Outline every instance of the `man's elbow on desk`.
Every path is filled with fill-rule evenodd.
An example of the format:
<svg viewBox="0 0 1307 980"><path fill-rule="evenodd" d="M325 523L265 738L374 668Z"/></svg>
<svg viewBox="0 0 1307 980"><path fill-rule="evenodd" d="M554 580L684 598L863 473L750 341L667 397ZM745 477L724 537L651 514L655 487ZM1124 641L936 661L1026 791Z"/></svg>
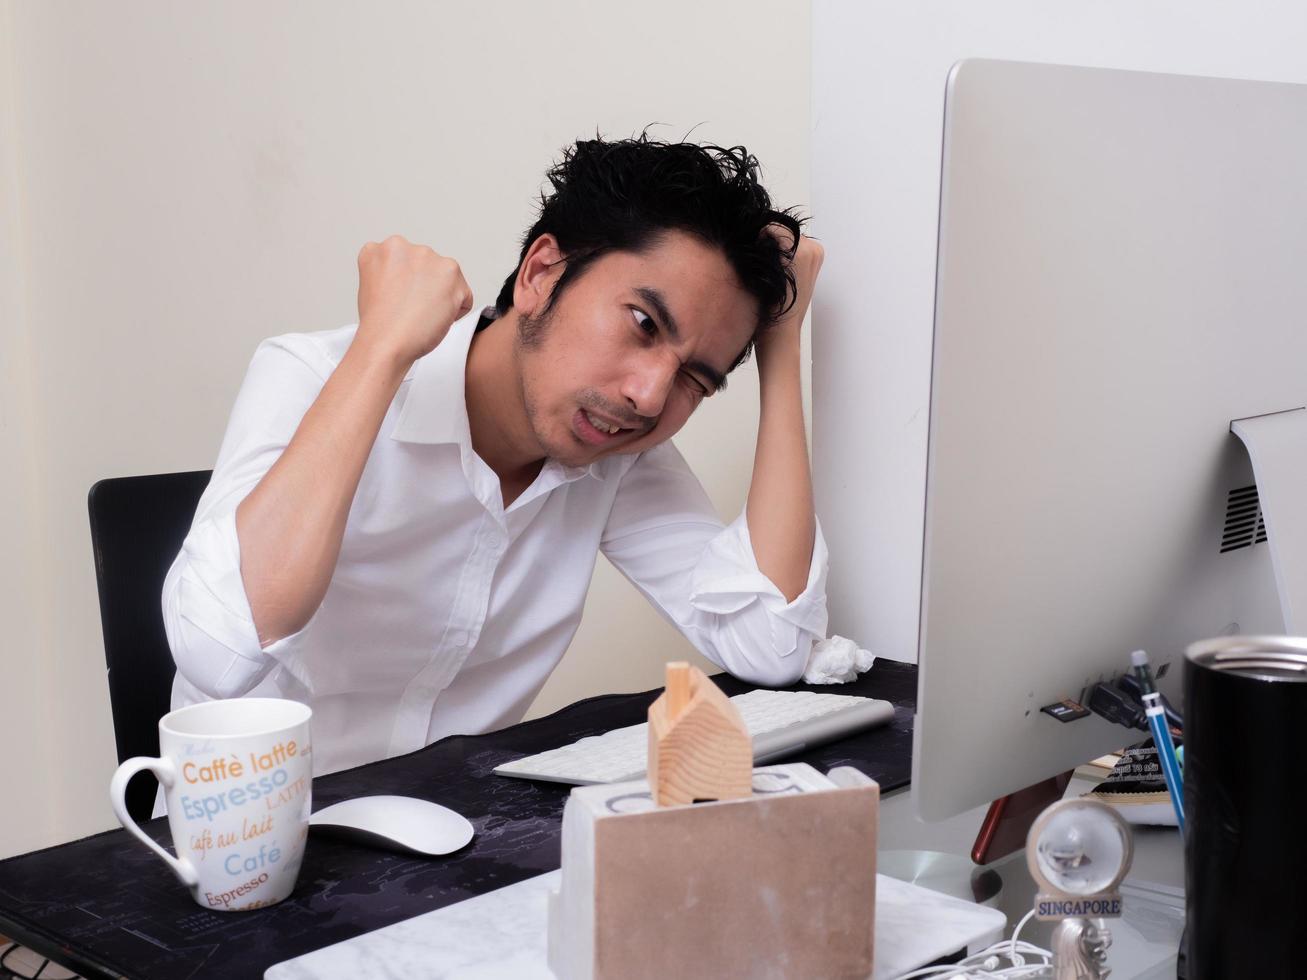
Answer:
<svg viewBox="0 0 1307 980"><path fill-rule="evenodd" d="M740 680L766 688L781 688L793 685L802 678L812 645L811 638L803 637L793 651L785 656L773 655L765 661L759 662L741 655L721 658L721 665L733 676ZM717 657L711 657L715 661L720 662Z"/></svg>

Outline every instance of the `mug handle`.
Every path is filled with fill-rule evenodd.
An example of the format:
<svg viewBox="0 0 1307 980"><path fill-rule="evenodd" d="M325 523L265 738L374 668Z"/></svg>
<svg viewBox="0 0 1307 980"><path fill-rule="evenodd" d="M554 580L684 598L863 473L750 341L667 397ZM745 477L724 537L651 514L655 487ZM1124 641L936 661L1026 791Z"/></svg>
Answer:
<svg viewBox="0 0 1307 980"><path fill-rule="evenodd" d="M112 778L109 790L112 807L120 823L130 832L165 861L184 885L193 890L199 885L199 875L190 860L172 855L144 833L128 813L125 802L125 790L130 779L140 771L150 769L165 789L171 788L176 778L176 770L171 760L166 758L134 757L120 764Z"/></svg>

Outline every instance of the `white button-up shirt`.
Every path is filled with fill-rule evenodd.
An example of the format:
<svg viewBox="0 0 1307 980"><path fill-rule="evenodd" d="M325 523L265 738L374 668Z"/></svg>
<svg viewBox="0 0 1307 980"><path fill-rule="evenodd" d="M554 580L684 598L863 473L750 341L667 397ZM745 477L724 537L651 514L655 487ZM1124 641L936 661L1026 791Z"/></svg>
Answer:
<svg viewBox="0 0 1307 980"><path fill-rule="evenodd" d="M187 537L166 578L162 598L165 627L177 667L171 706L248 695L294 698L313 707L315 774L413 751L446 735L494 730L519 721L563 655L579 622L597 554L601 551L706 657L742 679L779 686L799 679L814 641L825 636L826 548L819 529L805 591L790 603L757 568L744 515L725 528L696 478L670 441L638 455L613 455L578 469L547 460L534 483L505 509L497 476L472 449L464 392L465 364L478 312L457 322L440 345L410 368L383 420L353 500L334 574L321 604L304 628L261 649L241 575L235 509L274 463L349 346L357 326L274 338L259 345L238 395L214 470Z"/></svg>

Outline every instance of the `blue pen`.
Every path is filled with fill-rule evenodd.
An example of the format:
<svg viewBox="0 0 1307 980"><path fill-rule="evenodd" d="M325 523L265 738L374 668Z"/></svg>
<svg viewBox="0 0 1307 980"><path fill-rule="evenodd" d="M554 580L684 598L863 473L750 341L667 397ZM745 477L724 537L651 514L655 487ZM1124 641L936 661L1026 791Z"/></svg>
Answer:
<svg viewBox="0 0 1307 980"><path fill-rule="evenodd" d="M1155 687L1145 650L1137 650L1131 653L1132 671L1139 684L1148 722L1158 754L1158 758L1176 815L1180 832L1184 832L1184 814L1182 781L1174 744L1171 737L1160 695Z"/></svg>

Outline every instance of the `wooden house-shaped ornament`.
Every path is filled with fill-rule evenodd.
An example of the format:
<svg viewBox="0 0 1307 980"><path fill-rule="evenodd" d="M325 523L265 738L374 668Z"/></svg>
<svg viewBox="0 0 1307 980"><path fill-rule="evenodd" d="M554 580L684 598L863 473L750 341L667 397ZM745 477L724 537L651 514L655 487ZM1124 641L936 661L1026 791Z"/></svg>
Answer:
<svg viewBox="0 0 1307 980"><path fill-rule="evenodd" d="M751 737L738 711L725 694L699 670L681 661L666 665L666 691L649 707L648 783L658 806L685 805L696 801L736 799L750 797L753 766Z"/></svg>

